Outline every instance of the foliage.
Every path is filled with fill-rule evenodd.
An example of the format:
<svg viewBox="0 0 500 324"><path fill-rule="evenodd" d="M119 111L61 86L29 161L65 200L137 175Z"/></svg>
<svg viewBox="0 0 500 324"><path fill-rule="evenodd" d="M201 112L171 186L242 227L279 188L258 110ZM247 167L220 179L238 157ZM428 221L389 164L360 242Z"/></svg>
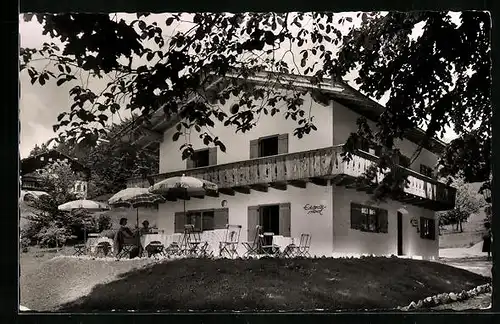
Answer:
<svg viewBox="0 0 500 324"><path fill-rule="evenodd" d="M178 116L182 119L172 140L179 140L181 134L195 130L206 145L213 144L225 151L223 140L209 134L217 119L240 133L253 129L262 114L274 116L279 114L298 123L293 135L300 138L317 129L310 114L303 105L303 98L310 90L284 82L282 76L291 73L307 75L312 86L318 93L318 85L325 77L342 78L349 72L359 69L359 76L356 80L363 92L378 99L390 92L385 111L377 121L377 129L373 130L363 118L358 121L359 131L351 136L344 147L346 159L354 151L362 136L385 147L377 167L384 169L394 166L395 144L409 130L426 123L428 138L441 133L449 123L460 137L452 143L440 159L442 176L454 175L462 170L466 181L485 181L490 172L491 135L490 72L491 65L489 41L490 16L483 12L463 12L459 14L461 24L456 25L445 12L393 12L388 14L359 13L360 26L343 35L338 26L351 23L353 18L331 13L223 13L167 14L165 21L151 21L148 14L137 14L137 20L126 21L114 15L98 14L35 14L45 33L62 42L62 49L54 44L45 44L39 49L21 48L21 71L27 71L33 83L43 85L52 79L59 85L76 80L75 73L83 71L96 78L107 77L111 80L101 92L95 92L84 85L75 85L69 92L74 102L69 110L59 115L54 131L63 130L65 140L71 145L81 140L94 146L99 137L106 135L107 113L115 113L122 108L141 115L146 125L154 111L162 108L167 118ZM405 177L395 171L384 178L376 193L382 196L401 190ZM252 87L246 82L237 82L233 75L245 79L265 70L272 72L264 87ZM408 38L417 24L423 24L423 34L415 40ZM219 108L231 98L236 99L229 116ZM55 72L48 67L37 69L33 63L38 60L50 61ZM183 158L187 158L194 151L187 141L181 147ZM186 30L174 30L172 38L165 37L165 33L182 22ZM226 77L221 84L213 84L218 77ZM413 162L421 150L421 145L412 158ZM278 86L286 88L286 92L278 91ZM33 19L31 14L24 19Z"/></svg>
<svg viewBox="0 0 500 324"><path fill-rule="evenodd" d="M418 126L425 127L428 138L443 134L448 125L460 136L451 142L441 157L439 172L441 176L454 176L461 172L466 182L488 181L491 170L491 79L490 75L491 63L490 34L491 20L487 12L460 12L457 25L447 12L394 12L384 16L379 16L364 22L361 27L351 31L339 54L336 67L338 75L343 75L356 68L360 70L356 81L363 92L378 99L390 92L385 111L379 118L376 132L372 132L366 121L359 126L372 140L389 148L410 129ZM418 23L423 27L422 35L415 39L409 37ZM413 157L414 161L421 150L417 150Z"/></svg>
<svg viewBox="0 0 500 324"><path fill-rule="evenodd" d="M477 191L474 187L469 184L465 183L464 178L458 178L453 181L453 186L457 188L455 208L448 211L438 213L440 221L443 225L453 224L457 224L457 230L463 231L462 227L462 223L467 221L471 215L479 212L486 204L483 197Z"/></svg>
<svg viewBox="0 0 500 324"><path fill-rule="evenodd" d="M38 244L43 247L60 247L64 245L67 240L73 237L69 229L61 226L55 222L51 222L48 226L44 226L35 236L38 240Z"/></svg>
<svg viewBox="0 0 500 324"><path fill-rule="evenodd" d="M55 162L45 166L44 168L38 171L39 182L49 195L43 195L39 197L31 203L30 213L24 217L28 220L28 225L22 230L21 237L35 243L46 244L55 244L55 242L65 242L72 235L79 235L78 224L82 222L83 215L65 212L58 210L59 205L77 198L73 192L73 183L80 178L71 169L70 165L65 162Z"/></svg>

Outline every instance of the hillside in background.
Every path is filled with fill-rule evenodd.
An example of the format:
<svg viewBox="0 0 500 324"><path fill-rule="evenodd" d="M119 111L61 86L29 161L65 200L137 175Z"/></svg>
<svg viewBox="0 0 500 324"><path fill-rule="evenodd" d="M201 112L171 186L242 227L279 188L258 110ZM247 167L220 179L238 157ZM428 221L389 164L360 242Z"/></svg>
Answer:
<svg viewBox="0 0 500 324"><path fill-rule="evenodd" d="M483 207L480 212L475 214L471 215L467 222L463 223L463 232L457 232L454 225L450 225L444 226L444 229L440 231L442 235L439 236L439 248L450 248L469 247L482 241L482 237L485 231L484 222L486 215ZM479 191L482 183L472 183L471 185L475 191Z"/></svg>

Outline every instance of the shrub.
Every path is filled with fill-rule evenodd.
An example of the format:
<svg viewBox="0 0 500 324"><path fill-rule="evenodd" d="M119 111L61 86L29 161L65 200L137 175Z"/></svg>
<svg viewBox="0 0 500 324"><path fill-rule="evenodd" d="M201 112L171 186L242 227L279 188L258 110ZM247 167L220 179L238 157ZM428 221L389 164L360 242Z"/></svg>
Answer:
<svg viewBox="0 0 500 324"><path fill-rule="evenodd" d="M59 247L63 245L69 239L73 237L68 229L63 227L59 227L56 223L52 223L48 226L44 226L36 235L37 240L38 238L38 244L43 247Z"/></svg>

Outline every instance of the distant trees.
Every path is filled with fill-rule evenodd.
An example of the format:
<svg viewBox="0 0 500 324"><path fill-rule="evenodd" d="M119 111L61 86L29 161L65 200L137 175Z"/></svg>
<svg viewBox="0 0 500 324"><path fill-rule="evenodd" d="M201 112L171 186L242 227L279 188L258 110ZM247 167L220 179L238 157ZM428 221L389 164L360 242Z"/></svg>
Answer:
<svg viewBox="0 0 500 324"><path fill-rule="evenodd" d="M470 215L480 212L478 211L487 204L484 199L471 184L465 183L464 178L458 178L454 180L452 185L457 188L456 203L454 209L448 211L440 212L438 215L440 220L440 224L445 225L451 224L456 225L456 230L462 232L463 232L462 223L467 221Z"/></svg>

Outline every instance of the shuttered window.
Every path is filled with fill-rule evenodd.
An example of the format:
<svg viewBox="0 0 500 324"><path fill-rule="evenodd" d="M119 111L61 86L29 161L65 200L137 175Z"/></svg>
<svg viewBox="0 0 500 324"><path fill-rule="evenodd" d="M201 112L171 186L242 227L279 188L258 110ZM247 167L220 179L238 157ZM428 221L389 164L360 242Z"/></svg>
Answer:
<svg viewBox="0 0 500 324"><path fill-rule="evenodd" d="M186 168L189 169L209 166L217 164L217 148L215 147L213 148L209 148L197 150L186 160Z"/></svg>
<svg viewBox="0 0 500 324"><path fill-rule="evenodd" d="M430 218L420 217L420 237L424 239L435 240L435 230L436 232L435 224L435 220Z"/></svg>
<svg viewBox="0 0 500 324"><path fill-rule="evenodd" d="M289 203L283 203L279 205L279 235L281 235L285 237L290 237L291 235L291 204Z"/></svg>
<svg viewBox="0 0 500 324"><path fill-rule="evenodd" d="M388 214L387 210L359 204L355 203L351 203L351 228L354 229L366 232L383 233L388 233Z"/></svg>
<svg viewBox="0 0 500 324"><path fill-rule="evenodd" d="M256 228L259 224L259 206L249 206L248 208L247 223L247 241L252 242L253 242L257 234Z"/></svg>
<svg viewBox="0 0 500 324"><path fill-rule="evenodd" d="M186 215L182 212L175 213L175 222L174 226L175 230L175 233L180 233L184 232L184 226L188 224L192 224L196 230L201 231L211 230L218 229L224 229L228 222L228 218L229 212L228 208L221 208L219 209L197 210L193 210L187 211Z"/></svg>
<svg viewBox="0 0 500 324"><path fill-rule="evenodd" d="M250 141L250 159L252 159L260 157L271 156L279 154L285 154L289 152L289 138L288 134L278 134L280 135L275 135L264 137Z"/></svg>

